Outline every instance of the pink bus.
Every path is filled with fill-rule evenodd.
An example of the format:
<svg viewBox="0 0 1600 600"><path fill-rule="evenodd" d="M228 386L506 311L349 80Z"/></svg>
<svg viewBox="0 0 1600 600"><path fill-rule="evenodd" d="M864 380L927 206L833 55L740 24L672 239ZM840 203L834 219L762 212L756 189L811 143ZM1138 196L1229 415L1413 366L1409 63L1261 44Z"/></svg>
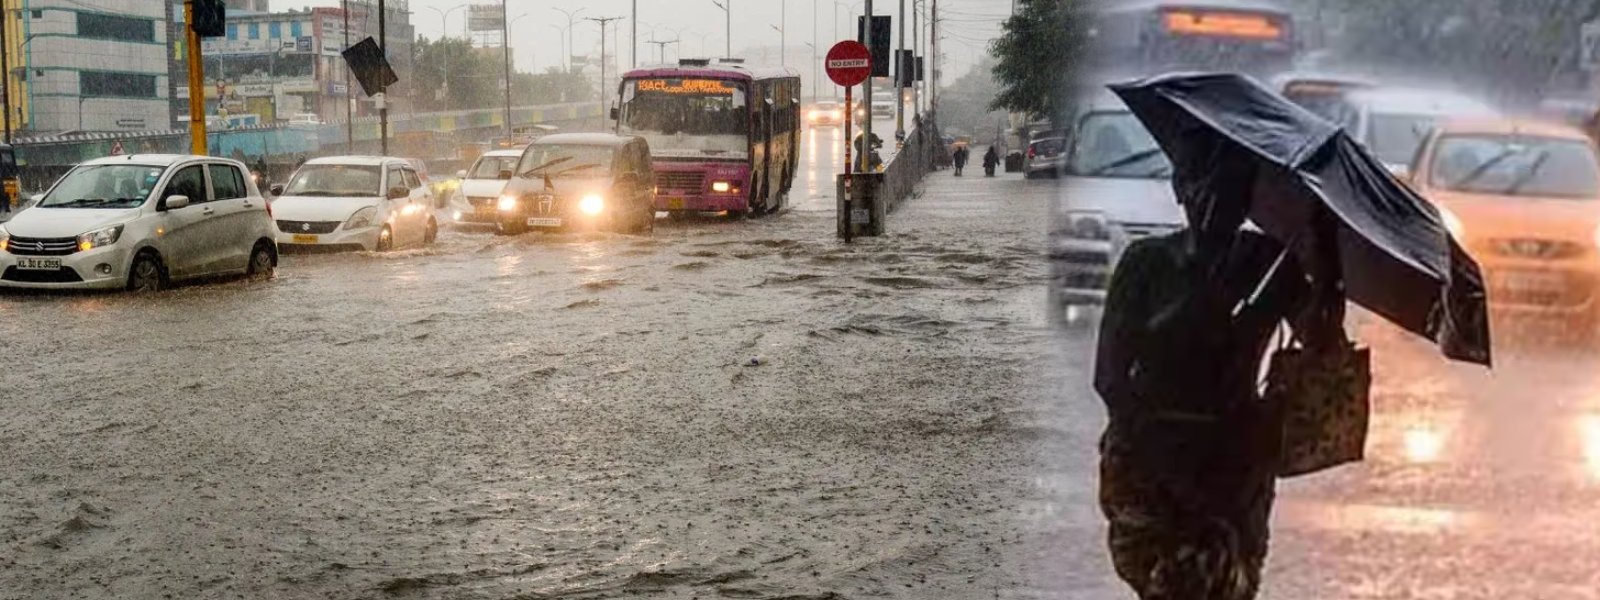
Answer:
<svg viewBox="0 0 1600 600"><path fill-rule="evenodd" d="M648 142L657 180L657 209L677 213L725 211L732 215L757 215L775 213L786 203L799 158L801 82L797 73L789 69L751 68L735 63L685 59L679 65L641 68L624 74L618 110L613 113L619 134L644 137Z"/></svg>

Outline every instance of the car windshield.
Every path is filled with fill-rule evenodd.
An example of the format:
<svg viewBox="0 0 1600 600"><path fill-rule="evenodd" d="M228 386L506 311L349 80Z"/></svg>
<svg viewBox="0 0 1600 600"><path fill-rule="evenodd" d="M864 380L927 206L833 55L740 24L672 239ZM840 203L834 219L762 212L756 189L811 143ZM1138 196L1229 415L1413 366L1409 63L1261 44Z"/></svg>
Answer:
<svg viewBox="0 0 1600 600"><path fill-rule="evenodd" d="M156 166L119 164L83 166L69 172L38 206L46 208L89 208L122 209L140 207L151 195L166 168Z"/></svg>
<svg viewBox="0 0 1600 600"><path fill-rule="evenodd" d="M469 172L468 179L502 179L502 173L513 171L519 162L519 157L513 156L499 156L495 157L481 157Z"/></svg>
<svg viewBox="0 0 1600 600"><path fill-rule="evenodd" d="M591 176L608 172L612 161L613 150L610 146L567 144L535 144L527 149L517 167L518 174L531 177L547 175L553 177L576 176Z"/></svg>
<svg viewBox="0 0 1600 600"><path fill-rule="evenodd" d="M1373 113L1370 118L1370 129L1367 142L1369 149L1385 164L1402 165L1411 163L1423 141L1433 128L1438 117L1429 115L1382 113Z"/></svg>
<svg viewBox="0 0 1600 600"><path fill-rule="evenodd" d="M1431 178L1441 188L1458 192L1527 197L1593 199L1600 194L1600 172L1594 152L1586 142L1576 140L1540 137L1496 135L1451 135L1441 139L1434 154Z"/></svg>
<svg viewBox="0 0 1600 600"><path fill-rule="evenodd" d="M1129 178L1166 179L1171 177L1172 166L1151 135L1130 111L1106 111L1087 114L1080 122L1069 169L1072 174L1083 176Z"/></svg>
<svg viewBox="0 0 1600 600"><path fill-rule="evenodd" d="M371 165L318 164L304 166L296 174L284 191L284 196L344 197L361 196L382 196L380 166Z"/></svg>

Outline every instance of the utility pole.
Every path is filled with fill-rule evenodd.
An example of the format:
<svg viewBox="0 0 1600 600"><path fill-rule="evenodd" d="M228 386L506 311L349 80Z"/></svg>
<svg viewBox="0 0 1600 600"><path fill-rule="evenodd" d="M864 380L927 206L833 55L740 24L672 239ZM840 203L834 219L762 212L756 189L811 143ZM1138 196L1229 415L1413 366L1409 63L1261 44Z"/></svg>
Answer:
<svg viewBox="0 0 1600 600"><path fill-rule="evenodd" d="M788 49L786 41L787 25L786 26L787 10L787 0L780 0L780 62L782 66L787 66L787 55Z"/></svg>
<svg viewBox="0 0 1600 600"><path fill-rule="evenodd" d="M812 92L812 102L815 103L819 98L818 92L823 84L820 78L820 61L818 48L820 43L819 29L820 11L820 0L813 0L813 38L811 46L812 52L813 73Z"/></svg>
<svg viewBox="0 0 1600 600"><path fill-rule="evenodd" d="M899 38L897 51L895 55L896 59L895 75L896 113L896 140L902 142L905 138L905 87L907 79L905 71L910 65L903 59L906 48L906 0L899 0L899 10L897 18L899 29Z"/></svg>
<svg viewBox="0 0 1600 600"><path fill-rule="evenodd" d="M504 92L505 100L505 127L507 138L511 136L513 127L512 118L512 100L511 96L512 82L512 72L511 51L509 45L509 24L507 8L510 0L502 0L502 41L505 69L505 88Z"/></svg>
<svg viewBox="0 0 1600 600"><path fill-rule="evenodd" d="M633 0L632 5L631 32L631 55L632 67L636 69L639 65L638 58L638 0Z"/></svg>
<svg viewBox="0 0 1600 600"><path fill-rule="evenodd" d="M924 56L921 44L922 10L923 0L914 0L912 12L913 25L912 30L912 63L913 75L911 83L915 91L913 109L919 115L923 110L922 106L924 95L917 75L921 75L921 70L918 66L920 58Z"/></svg>
<svg viewBox="0 0 1600 600"><path fill-rule="evenodd" d="M607 35L606 27L613 21L621 20L621 17L607 17L597 18L592 17L584 19L599 23L602 34L601 41L600 68L600 88L601 118L603 124L607 119L609 103L607 95L607 76L606 61L607 45L606 41Z"/></svg>
<svg viewBox="0 0 1600 600"><path fill-rule="evenodd" d="M354 153L354 136L353 113L354 100L351 88L351 73L347 63L344 72L344 82L346 86L346 94L343 101L345 110L347 126L347 152ZM343 30L344 44L341 51L346 50L350 47L350 31L349 4L348 0L341 0L341 5L343 16Z"/></svg>
<svg viewBox="0 0 1600 600"><path fill-rule="evenodd" d="M0 0L0 109L6 113L0 116L4 121L4 141L7 145L12 142L10 87L11 74L9 64L9 42L7 37L9 26L9 0ZM8 198L0 198L0 202L10 202Z"/></svg>
<svg viewBox="0 0 1600 600"><path fill-rule="evenodd" d="M200 155L207 155L207 135L205 117L205 89L201 39L195 27L195 0L187 0L185 4L186 25L185 30L188 64L191 154Z"/></svg>
<svg viewBox="0 0 1600 600"><path fill-rule="evenodd" d="M380 143L381 155L388 156L388 131L389 127L388 114L387 83L380 87L378 103L380 118ZM386 0L378 0L379 24L379 45L383 55L387 61L386 41L386 21L387 17Z"/></svg>
<svg viewBox="0 0 1600 600"><path fill-rule="evenodd" d="M712 0L712 3L724 11L727 22L725 35L726 47L724 58L732 58L731 45L731 0Z"/></svg>
<svg viewBox="0 0 1600 600"><path fill-rule="evenodd" d="M860 151L860 167L859 172L866 173L871 172L871 164L870 157L873 152L872 141L873 137L872 126L873 77L869 76L863 84L863 101L865 105L865 116L863 124L862 144ZM864 6L865 18L858 20L861 37L868 48L875 48L874 29L872 25L872 18L874 14L873 0L865 0ZM853 143L853 140L847 140L846 143ZM848 119L854 115L847 115Z"/></svg>
<svg viewBox="0 0 1600 600"><path fill-rule="evenodd" d="M931 0L931 5L929 46L928 59L931 63L931 72L932 78L929 84L929 114L928 118L937 123L938 111L939 89L942 61L940 53L939 34L940 24L938 8L938 0Z"/></svg>

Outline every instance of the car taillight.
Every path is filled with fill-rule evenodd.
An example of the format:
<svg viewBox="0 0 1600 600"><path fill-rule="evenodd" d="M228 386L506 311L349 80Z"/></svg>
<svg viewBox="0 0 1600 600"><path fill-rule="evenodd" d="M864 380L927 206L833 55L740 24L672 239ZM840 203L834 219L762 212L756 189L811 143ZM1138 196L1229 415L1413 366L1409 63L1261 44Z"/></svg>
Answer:
<svg viewBox="0 0 1600 600"><path fill-rule="evenodd" d="M1034 158L1037 156L1036 149L1030 147L1028 151L1027 156L1030 158Z"/></svg>

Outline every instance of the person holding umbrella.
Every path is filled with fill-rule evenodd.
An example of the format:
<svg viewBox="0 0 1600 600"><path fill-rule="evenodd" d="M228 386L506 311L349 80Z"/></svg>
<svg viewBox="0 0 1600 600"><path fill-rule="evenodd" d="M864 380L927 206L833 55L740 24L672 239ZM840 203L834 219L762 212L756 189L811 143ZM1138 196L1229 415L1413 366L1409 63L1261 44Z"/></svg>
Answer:
<svg viewBox="0 0 1600 600"><path fill-rule="evenodd" d="M1093 383L1111 416L1101 444L1101 506L1110 526L1108 542L1116 572L1145 600L1248 600L1256 596L1267 551L1268 524L1277 478L1304 475L1362 459L1367 423L1370 378L1367 354L1348 341L1343 328L1345 302L1353 301L1413 332L1438 341L1447 357L1488 365L1490 356L1484 292L1478 268L1449 236L1436 210L1388 174L1383 165L1337 128L1244 76L1224 75L1171 75L1112 87L1150 131L1174 165L1174 185L1189 227L1169 236L1140 240L1127 248L1113 275L1101 328ZM1276 336L1281 340L1263 389L1258 374ZM1243 230L1247 220L1262 232ZM1285 323L1293 335L1278 336Z"/></svg>

